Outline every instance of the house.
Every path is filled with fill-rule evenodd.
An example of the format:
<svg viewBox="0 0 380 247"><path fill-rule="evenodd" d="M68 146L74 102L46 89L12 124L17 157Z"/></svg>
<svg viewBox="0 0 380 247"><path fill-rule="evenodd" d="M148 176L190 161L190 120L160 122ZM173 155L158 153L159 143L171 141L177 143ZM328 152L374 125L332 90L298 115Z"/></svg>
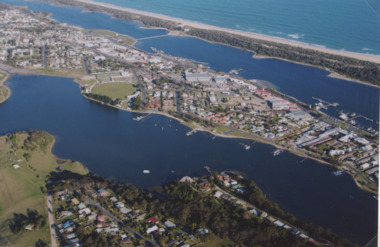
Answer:
<svg viewBox="0 0 380 247"><path fill-rule="evenodd" d="M91 214L91 210L88 208L83 208L85 209L79 210L79 214L82 214L87 215Z"/></svg>
<svg viewBox="0 0 380 247"><path fill-rule="evenodd" d="M124 207L124 203L123 203L119 201L116 203L116 207L120 208Z"/></svg>
<svg viewBox="0 0 380 247"><path fill-rule="evenodd" d="M71 201L74 205L78 205L79 203L78 199L77 198L73 198Z"/></svg>
<svg viewBox="0 0 380 247"><path fill-rule="evenodd" d="M69 233L71 234L68 234L66 238L68 239L72 239L76 237L74 236L77 234L73 233Z"/></svg>
<svg viewBox="0 0 380 247"><path fill-rule="evenodd" d="M284 226L284 223L280 222L282 221L277 220L272 223L277 226L282 227Z"/></svg>
<svg viewBox="0 0 380 247"><path fill-rule="evenodd" d="M105 221L105 217L102 215L98 215L96 219L97 219L98 222L104 222Z"/></svg>
<svg viewBox="0 0 380 247"><path fill-rule="evenodd" d="M124 214L128 214L128 213L132 212L132 210L124 207L122 207L121 209L120 207L120 212Z"/></svg>
<svg viewBox="0 0 380 247"><path fill-rule="evenodd" d="M146 233L149 234L153 232L158 230L158 227L155 225L151 227L146 230Z"/></svg>
<svg viewBox="0 0 380 247"><path fill-rule="evenodd" d="M208 230L203 228L199 228L198 231L199 232L203 235L208 233Z"/></svg>
<svg viewBox="0 0 380 247"><path fill-rule="evenodd" d="M109 196L109 192L108 192L103 189L99 189L98 192L99 195L103 197L105 196Z"/></svg>
<svg viewBox="0 0 380 247"><path fill-rule="evenodd" d="M65 221L62 225L62 226L64 229L68 228L74 224L72 220L69 220Z"/></svg>
<svg viewBox="0 0 380 247"><path fill-rule="evenodd" d="M223 193L219 191L218 191L216 192L215 192L214 196L217 198L219 198Z"/></svg>
<svg viewBox="0 0 380 247"><path fill-rule="evenodd" d="M168 220L163 224L168 228L175 228L176 226L176 224Z"/></svg>
<svg viewBox="0 0 380 247"><path fill-rule="evenodd" d="M81 210L87 207L86 206L84 203L80 203L78 206L78 209Z"/></svg>
<svg viewBox="0 0 380 247"><path fill-rule="evenodd" d="M147 221L147 222L155 224L159 223L159 222L155 217L151 217L145 220Z"/></svg>
<svg viewBox="0 0 380 247"><path fill-rule="evenodd" d="M119 242L120 247L121 246L126 245L133 244L131 237L124 235L123 235Z"/></svg>

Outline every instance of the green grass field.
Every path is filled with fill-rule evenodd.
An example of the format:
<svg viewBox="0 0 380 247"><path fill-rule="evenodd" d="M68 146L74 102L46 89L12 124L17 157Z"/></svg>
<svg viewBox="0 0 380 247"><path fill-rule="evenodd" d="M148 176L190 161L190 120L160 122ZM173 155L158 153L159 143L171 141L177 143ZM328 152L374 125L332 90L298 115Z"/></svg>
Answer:
<svg viewBox="0 0 380 247"><path fill-rule="evenodd" d="M0 72L0 103L1 103L8 97L9 93L9 92L8 88L4 86L2 80L3 82L3 79L8 75L4 74L6 73Z"/></svg>
<svg viewBox="0 0 380 247"><path fill-rule="evenodd" d="M118 34L114 32L107 30L91 30L91 32L97 34L105 36L112 36L110 37L121 39L123 43L130 45L132 45L137 41L131 37L126 35Z"/></svg>
<svg viewBox="0 0 380 247"><path fill-rule="evenodd" d="M229 240L224 240L219 238L215 236L213 236L213 237L204 243L198 245L196 246L203 247L231 247L235 246L233 242Z"/></svg>
<svg viewBox="0 0 380 247"><path fill-rule="evenodd" d="M109 83L101 84L96 86L92 89L92 93L96 94L103 95L110 97L113 99L119 98L124 99L126 96L131 95L135 92L135 89L131 83L122 83L119 82L115 83Z"/></svg>
<svg viewBox="0 0 380 247"><path fill-rule="evenodd" d="M48 133L40 131L31 138L30 144L26 144L25 140L31 136L27 133L18 133L12 136L4 136L0 137L0 220L0 238L3 238L0 243L4 243L4 237L14 246L33 246L36 241L40 239L46 242L50 242L48 226L45 226L32 232L22 231L20 233L14 234L10 231L7 223L14 213L21 213L25 214L27 209L37 210L41 214L47 217L46 198L45 194L41 191L41 187L45 186L47 175L52 171L56 170L57 164L56 158L50 151L50 147L55 138ZM61 168L84 174L88 173L87 169L77 162L66 161L60 164ZM16 164L19 165L17 169L12 166ZM27 160L25 153L29 154Z"/></svg>

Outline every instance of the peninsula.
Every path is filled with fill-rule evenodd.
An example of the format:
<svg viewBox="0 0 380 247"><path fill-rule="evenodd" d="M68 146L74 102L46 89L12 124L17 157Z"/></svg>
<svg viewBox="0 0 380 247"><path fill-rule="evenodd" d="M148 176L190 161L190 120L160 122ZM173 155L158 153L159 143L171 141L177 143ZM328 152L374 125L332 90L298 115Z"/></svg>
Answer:
<svg viewBox="0 0 380 247"><path fill-rule="evenodd" d="M252 139L277 146L279 150L273 155L278 155L284 148L298 155L325 162L337 168L337 175L343 172L350 173L361 188L377 193L378 175L378 143L376 130L370 131L356 127L354 119L361 116L341 116L340 120L324 114L321 109L335 105L328 102L320 102L312 107L270 88L266 88L255 80L247 80L238 76L238 70L227 73L213 71L203 65L183 58L173 57L158 51L150 53L138 49L132 46L133 40L123 35L102 30L88 30L59 23L51 19L47 14L31 11L23 8L4 5L0 19L0 30L2 43L0 59L5 63L1 67L7 70L5 65L31 70L35 73L73 77L80 85L84 96L119 109L138 112L163 114L177 119L196 130L208 131L217 135Z"/></svg>
<svg viewBox="0 0 380 247"><path fill-rule="evenodd" d="M269 246L357 246L348 240L338 236L327 229L297 220L295 216L285 212L276 204L265 197L255 182L229 172L211 172L207 166L202 177L185 177L162 186L154 191L139 189L130 184L121 184L92 174L78 162L58 159L50 151L54 143L54 137L43 130L8 134L0 137L0 245L5 247L12 246L76 246L80 244L84 246L187 246L194 245L206 247L211 246L233 246L240 244L251 246L258 244Z"/></svg>
<svg viewBox="0 0 380 247"><path fill-rule="evenodd" d="M233 46L254 52L256 56L272 57L297 62L322 68L333 72L332 77L337 75L378 86L380 85L380 56L337 50L325 48L310 44L249 32L229 29L186 20L149 12L127 8L89 0L41 0L44 1L53 2L58 4L83 7L86 11L103 12L110 14L116 18L131 21L137 21L149 27L158 28L164 28L175 33L175 35L188 35L200 38L209 41Z"/></svg>

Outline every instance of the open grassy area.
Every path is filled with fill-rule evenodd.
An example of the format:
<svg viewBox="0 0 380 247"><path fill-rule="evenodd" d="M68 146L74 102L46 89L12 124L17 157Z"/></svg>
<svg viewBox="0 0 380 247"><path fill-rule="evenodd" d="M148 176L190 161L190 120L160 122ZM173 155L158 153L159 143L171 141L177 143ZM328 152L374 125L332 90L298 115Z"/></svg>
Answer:
<svg viewBox="0 0 380 247"><path fill-rule="evenodd" d="M3 239L6 238L14 246L34 246L34 244L39 238L49 243L49 230L47 225L39 229L32 232L22 231L20 233L14 234L9 230L8 221L12 217L14 213L20 213L25 214L27 209L36 210L47 218L46 197L40 188L44 188L48 174L56 169L58 165L56 159L50 150L52 144L54 140L54 136L42 131L38 131L30 133L24 132L0 137L0 230ZM84 174L88 173L87 169L77 162L65 161L60 164L61 168ZM0 245L5 241L0 240ZM20 168L15 168L16 164Z"/></svg>
<svg viewBox="0 0 380 247"><path fill-rule="evenodd" d="M196 246L203 247L232 247L236 245L231 241L229 240L224 240L219 238L215 236L213 237L204 243L198 245Z"/></svg>
<svg viewBox="0 0 380 247"><path fill-rule="evenodd" d="M136 40L129 36L120 34L107 30L91 30L90 32L101 35L105 36L109 36L119 40L120 39L122 43L128 44L129 45L133 45L136 41Z"/></svg>
<svg viewBox="0 0 380 247"><path fill-rule="evenodd" d="M0 103L4 102L7 98L9 94L9 90L8 88L4 86L4 82L6 79L7 74L3 72L0 72Z"/></svg>
<svg viewBox="0 0 380 247"><path fill-rule="evenodd" d="M113 99L119 98L124 99L126 96L131 95L135 92L135 89L131 83L126 83L119 82L115 83L109 83L101 84L96 86L92 89L92 93L96 94L103 95L110 97Z"/></svg>
<svg viewBox="0 0 380 247"><path fill-rule="evenodd" d="M220 134L224 134L222 133L229 131L229 128L222 126L217 126L216 128L215 126L216 133Z"/></svg>
<svg viewBox="0 0 380 247"><path fill-rule="evenodd" d="M61 69L57 70L53 69L37 69L34 71L38 71L46 75L64 77L79 78L86 75L86 74L84 70L65 70Z"/></svg>

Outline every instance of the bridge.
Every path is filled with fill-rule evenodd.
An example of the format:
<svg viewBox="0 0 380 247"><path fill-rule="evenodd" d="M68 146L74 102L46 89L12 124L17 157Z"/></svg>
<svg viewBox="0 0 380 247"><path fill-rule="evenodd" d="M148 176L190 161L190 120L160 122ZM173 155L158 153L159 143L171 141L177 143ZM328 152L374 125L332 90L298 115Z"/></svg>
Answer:
<svg viewBox="0 0 380 247"><path fill-rule="evenodd" d="M159 35L155 36L147 37L136 39L137 41L150 39L162 37L167 36L169 35L167 34L163 35Z"/></svg>

